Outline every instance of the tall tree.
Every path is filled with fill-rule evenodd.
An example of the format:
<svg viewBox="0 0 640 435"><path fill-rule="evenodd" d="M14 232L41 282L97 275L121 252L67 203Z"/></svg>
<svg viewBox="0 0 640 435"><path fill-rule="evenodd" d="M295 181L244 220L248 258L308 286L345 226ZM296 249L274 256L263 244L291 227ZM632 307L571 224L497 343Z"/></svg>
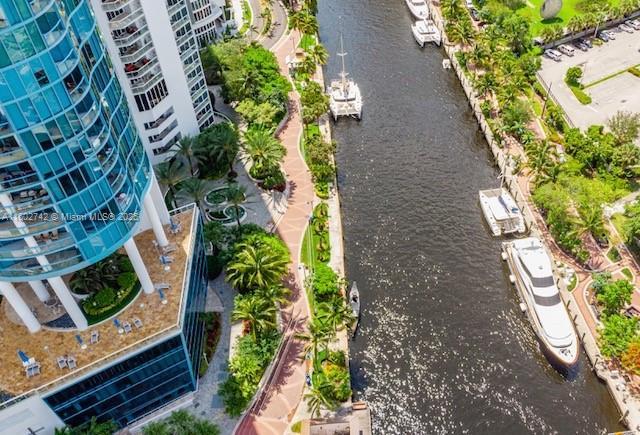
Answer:
<svg viewBox="0 0 640 435"><path fill-rule="evenodd" d="M308 125L316 120L329 109L329 99L318 82L312 81L308 81L305 85L301 92L300 98L303 109L302 118L303 116L303 122Z"/></svg>
<svg viewBox="0 0 640 435"><path fill-rule="evenodd" d="M255 246L246 243L242 243L237 247L237 251L228 264L226 270L227 274L226 277L227 281L237 289L243 291L256 289L280 284L282 279L286 273L289 261L280 253L272 250L264 246Z"/></svg>
<svg viewBox="0 0 640 435"><path fill-rule="evenodd" d="M237 321L239 320L245 322L249 325L251 334L254 340L257 340L258 334L269 329L275 328L276 309L274 303L257 294L242 296L237 297L234 303L234 308L232 314L232 319Z"/></svg>
<svg viewBox="0 0 640 435"><path fill-rule="evenodd" d="M273 135L272 131L264 128L256 129L249 129L244 136L244 149L250 157L255 168L255 173L252 167L252 173L259 176L260 174L264 175L269 169L277 167L279 165L286 154L286 150L278 140Z"/></svg>
<svg viewBox="0 0 640 435"><path fill-rule="evenodd" d="M195 163L196 163L194 147L195 141L191 136L185 136L179 140L177 146L176 155L183 157L187 163L192 177L196 176L195 175Z"/></svg>
<svg viewBox="0 0 640 435"><path fill-rule="evenodd" d="M180 192L183 196L194 202L202 214L204 211L202 207L204 202L204 199L207 193L207 188L205 183L203 180L196 178L191 178L181 182L179 186Z"/></svg>
<svg viewBox="0 0 640 435"><path fill-rule="evenodd" d="M176 207L175 200L177 191L176 188L178 184L186 178L186 173L184 170L184 165L181 161L174 159L158 164L154 169L154 171L159 183L167 188L170 196L170 200L173 204L174 208Z"/></svg>
<svg viewBox="0 0 640 435"><path fill-rule="evenodd" d="M634 142L639 137L640 131L640 114L623 111L619 111L607 120L607 125L613 134L618 145Z"/></svg>

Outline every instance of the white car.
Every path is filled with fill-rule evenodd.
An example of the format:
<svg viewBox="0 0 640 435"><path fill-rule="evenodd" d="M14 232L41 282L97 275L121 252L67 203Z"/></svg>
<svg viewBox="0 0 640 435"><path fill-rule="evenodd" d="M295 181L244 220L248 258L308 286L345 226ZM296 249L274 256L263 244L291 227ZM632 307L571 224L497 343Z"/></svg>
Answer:
<svg viewBox="0 0 640 435"><path fill-rule="evenodd" d="M558 46L558 50L564 54L570 57L574 56L575 52L575 49L572 47L568 45L563 45L565 44Z"/></svg>
<svg viewBox="0 0 640 435"><path fill-rule="evenodd" d="M615 40L616 38L616 36L614 32L610 30L603 30L602 33L605 33L611 40Z"/></svg>
<svg viewBox="0 0 640 435"><path fill-rule="evenodd" d="M640 30L640 21L639 21L635 19L633 20L629 20L624 23L625 24L630 27L631 27L636 30Z"/></svg>
<svg viewBox="0 0 640 435"><path fill-rule="evenodd" d="M635 30L631 27L623 23L618 26L619 29L628 33L633 33L634 31Z"/></svg>
<svg viewBox="0 0 640 435"><path fill-rule="evenodd" d="M551 49L547 49L546 51L545 49L544 55L550 59L555 60L553 61L560 62L561 60L561 53L555 50Z"/></svg>

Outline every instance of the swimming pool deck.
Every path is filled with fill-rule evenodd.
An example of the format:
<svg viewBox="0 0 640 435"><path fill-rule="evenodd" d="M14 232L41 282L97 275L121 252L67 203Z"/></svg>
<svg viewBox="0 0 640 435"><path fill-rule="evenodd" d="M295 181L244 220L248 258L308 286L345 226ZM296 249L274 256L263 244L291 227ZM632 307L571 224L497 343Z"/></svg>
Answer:
<svg viewBox="0 0 640 435"><path fill-rule="evenodd" d="M15 323L0 309L0 377L0 390L12 396L18 396L36 391L44 392L100 367L113 360L169 334L177 332L180 323L185 275L189 258L187 254L192 243L193 219L194 214L193 209L173 216L173 220L180 223L183 230L173 236L166 226L165 230L169 239L178 249L169 255L175 259L167 271L159 260L159 254L152 242L156 239L151 229L135 235L135 241L154 284L167 283L171 289L163 291L167 304L162 304L158 292L146 295L142 290L130 305L116 316L119 322L130 322L134 331L120 334L111 319L91 327L85 331L58 331L45 328L31 335L25 326ZM28 379L17 353L19 349L41 364L41 374ZM74 356L77 362L77 369L59 368L56 359L60 356ZM92 331L98 332L100 337L96 344L90 344ZM139 330L132 323L135 318L140 319L143 325ZM80 335L87 348L82 349L76 338L76 334Z"/></svg>

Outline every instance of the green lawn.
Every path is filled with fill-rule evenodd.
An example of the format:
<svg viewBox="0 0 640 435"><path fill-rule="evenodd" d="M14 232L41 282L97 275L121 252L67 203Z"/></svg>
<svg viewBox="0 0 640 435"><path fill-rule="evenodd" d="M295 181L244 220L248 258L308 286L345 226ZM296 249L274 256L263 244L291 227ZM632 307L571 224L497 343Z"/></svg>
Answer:
<svg viewBox="0 0 640 435"><path fill-rule="evenodd" d="M543 20L540 16L540 10L544 0L527 0L525 6L517 10L518 14L530 20L532 35L539 35L541 31L546 25L559 24L566 26L571 17L580 13L576 8L576 5L586 0L563 0L563 6L560 12L555 18L548 20ZM621 0L609 0L609 2L612 6L619 4Z"/></svg>

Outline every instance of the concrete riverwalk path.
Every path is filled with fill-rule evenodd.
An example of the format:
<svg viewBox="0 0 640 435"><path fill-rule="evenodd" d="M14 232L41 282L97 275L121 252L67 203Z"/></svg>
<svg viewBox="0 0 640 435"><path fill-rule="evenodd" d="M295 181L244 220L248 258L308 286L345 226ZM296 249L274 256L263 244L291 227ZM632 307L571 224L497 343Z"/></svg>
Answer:
<svg viewBox="0 0 640 435"><path fill-rule="evenodd" d="M302 398L306 372L305 363L300 357L304 344L296 335L305 332L310 313L303 280L303 270L300 258L301 245L312 211L314 196L314 190L311 175L299 150L299 144L303 129L300 111L301 107L298 94L293 90L289 95L289 109L288 120L279 135L280 140L288 151L283 164L291 190L287 211L279 222L276 230L291 252L292 263L287 284L292 292L292 302L282 313L282 324L286 325L283 334L283 345L272 370L263 388L259 391L255 401L236 429L236 434L281 434L285 432ZM286 57L291 51L292 44L300 39L298 32L293 31L277 43L272 49L278 60L282 74L288 75L288 68L285 61Z"/></svg>

